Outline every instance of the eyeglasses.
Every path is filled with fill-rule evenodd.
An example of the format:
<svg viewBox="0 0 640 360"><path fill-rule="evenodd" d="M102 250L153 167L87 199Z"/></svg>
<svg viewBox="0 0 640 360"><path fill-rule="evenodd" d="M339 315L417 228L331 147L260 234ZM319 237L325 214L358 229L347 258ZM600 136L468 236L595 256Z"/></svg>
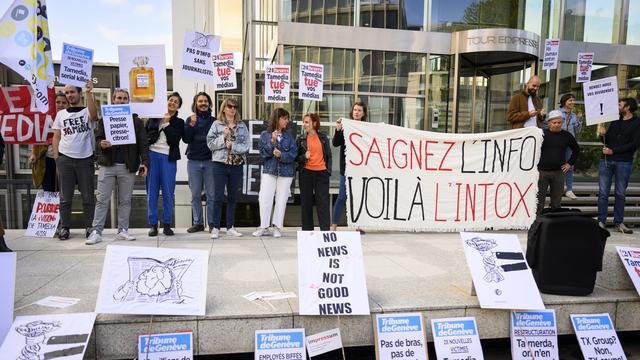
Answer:
<svg viewBox="0 0 640 360"><path fill-rule="evenodd" d="M237 105L227 104L227 106L226 104L227 108L232 109L237 109L238 107Z"/></svg>

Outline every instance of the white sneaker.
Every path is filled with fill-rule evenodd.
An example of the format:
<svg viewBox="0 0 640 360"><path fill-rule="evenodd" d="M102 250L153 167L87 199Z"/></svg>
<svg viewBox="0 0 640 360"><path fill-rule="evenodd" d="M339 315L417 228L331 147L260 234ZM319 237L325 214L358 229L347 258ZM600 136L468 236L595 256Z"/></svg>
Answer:
<svg viewBox="0 0 640 360"><path fill-rule="evenodd" d="M133 241L137 238L129 234L126 230L122 230L116 235L115 239L118 240L122 240Z"/></svg>
<svg viewBox="0 0 640 360"><path fill-rule="evenodd" d="M213 228L212 230L211 228L211 233L210 238L213 239L217 239L219 236L219 229L215 228Z"/></svg>
<svg viewBox="0 0 640 360"><path fill-rule="evenodd" d="M273 237L276 238L280 238L282 237L282 233L281 233L280 229L274 226L273 231Z"/></svg>
<svg viewBox="0 0 640 360"><path fill-rule="evenodd" d="M93 245L98 243L101 242L101 235L97 230L93 230L85 242L86 245Z"/></svg>
<svg viewBox="0 0 640 360"><path fill-rule="evenodd" d="M259 237L263 236L268 233L268 228L259 228L251 234L255 237Z"/></svg>
<svg viewBox="0 0 640 360"><path fill-rule="evenodd" d="M577 199L578 197L575 195L573 191L566 191L564 195L568 198L569 198L573 200Z"/></svg>
<svg viewBox="0 0 640 360"><path fill-rule="evenodd" d="M239 232L234 228L236 227L232 227L232 228L227 229L226 233L228 234L226 235L230 235L235 237L239 237L243 236L243 234Z"/></svg>

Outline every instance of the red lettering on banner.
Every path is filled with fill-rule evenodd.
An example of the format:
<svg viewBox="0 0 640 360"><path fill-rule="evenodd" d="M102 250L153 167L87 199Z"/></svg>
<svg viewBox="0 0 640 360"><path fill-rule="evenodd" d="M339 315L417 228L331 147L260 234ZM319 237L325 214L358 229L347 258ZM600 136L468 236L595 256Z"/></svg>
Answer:
<svg viewBox="0 0 640 360"><path fill-rule="evenodd" d="M364 137L360 134L355 132L350 134L349 139L350 142L360 154L360 161L359 163L355 163L351 160L349 161L352 165L357 166L361 165L364 161L364 153L353 139L354 136L359 136L360 138Z"/></svg>
<svg viewBox="0 0 640 360"><path fill-rule="evenodd" d="M52 134L50 130L55 116L55 93L53 88L49 89L48 93L49 101L49 111L46 113L40 113L37 109L31 86L11 86L9 87L0 87L0 133L7 144L45 144L51 142Z"/></svg>
<svg viewBox="0 0 640 360"><path fill-rule="evenodd" d="M36 207L36 213L57 213L59 210L59 204L43 203L38 203Z"/></svg>
<svg viewBox="0 0 640 360"><path fill-rule="evenodd" d="M382 167L384 167L384 161L382 157L382 154L377 142L376 138L373 138L373 141L372 141L370 146L368 152L364 165L367 166L370 158L371 154L378 154ZM375 145L376 150L374 151L373 149Z"/></svg>

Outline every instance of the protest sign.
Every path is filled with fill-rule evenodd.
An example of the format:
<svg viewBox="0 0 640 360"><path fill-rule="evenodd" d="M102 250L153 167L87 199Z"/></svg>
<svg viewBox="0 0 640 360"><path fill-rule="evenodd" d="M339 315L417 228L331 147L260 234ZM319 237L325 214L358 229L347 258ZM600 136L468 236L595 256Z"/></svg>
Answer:
<svg viewBox="0 0 640 360"><path fill-rule="evenodd" d="M420 313L399 313L397 314L377 314L375 323L376 339L375 345L376 349L377 359L384 360L398 359L421 360L429 359L426 352L426 342L422 314Z"/></svg>
<svg viewBox="0 0 640 360"><path fill-rule="evenodd" d="M576 83L580 83L587 82L591 80L591 74L593 63L594 53L590 52L588 53L578 53L577 72L576 79Z"/></svg>
<svg viewBox="0 0 640 360"><path fill-rule="evenodd" d="M623 350L608 313L601 314L570 314L571 320L574 329L583 355L585 359L594 360L626 360L626 356Z"/></svg>
<svg viewBox="0 0 640 360"><path fill-rule="evenodd" d="M543 360L559 360L557 334L557 328L554 310L542 310L540 311L511 311L511 347L513 360L528 360L532 359Z"/></svg>
<svg viewBox="0 0 640 360"><path fill-rule="evenodd" d="M130 103L132 112L137 114L142 117L162 117L167 111L167 86L165 56L165 50L164 45L147 45L143 46L118 46L120 83L122 88L128 88L130 95Z"/></svg>
<svg viewBox="0 0 640 360"><path fill-rule="evenodd" d="M537 167L542 139L542 130L535 128L525 128L499 132L472 134L456 134L427 132L384 124L348 120L344 119L343 124L345 130L346 156L347 214L349 225L355 228L403 231L454 231L494 229L528 229L535 219L536 214L538 171Z"/></svg>
<svg viewBox="0 0 640 360"><path fill-rule="evenodd" d="M300 62L299 71L299 91L298 98L304 100L322 101L323 91L323 85L324 83L323 78L324 66L320 64L316 64L303 62Z"/></svg>
<svg viewBox="0 0 640 360"><path fill-rule="evenodd" d="M17 257L17 252L4 252L0 254L0 291L3 295L0 298L0 343L2 342L9 331L13 320L15 284L16 267Z"/></svg>
<svg viewBox="0 0 640 360"><path fill-rule="evenodd" d="M34 237L54 237L60 217L59 211L60 205L60 198L58 192L51 192L39 191L36 196L27 228L24 235Z"/></svg>
<svg viewBox="0 0 640 360"><path fill-rule="evenodd" d="M615 246L618 254L638 293L640 296L640 248L627 247L619 246Z"/></svg>
<svg viewBox="0 0 640 360"><path fill-rule="evenodd" d="M309 353L309 357L313 357L338 349L342 349L342 344L340 330L339 328L332 329L312 335L305 337L307 352Z"/></svg>
<svg viewBox="0 0 640 360"><path fill-rule="evenodd" d="M170 333L158 334L138 335L138 359L151 360L166 360L170 359L183 360L193 360L193 332L182 332L180 333Z"/></svg>
<svg viewBox="0 0 640 360"><path fill-rule="evenodd" d="M60 67L59 82L63 84L85 88L87 81L91 80L93 60L93 50L79 46L63 43L63 49Z"/></svg>
<svg viewBox="0 0 640 360"><path fill-rule="evenodd" d="M61 313L63 314L20 316L16 317L0 349L3 359L52 359L63 358L67 360L82 360L96 317L96 313Z"/></svg>
<svg viewBox="0 0 640 360"><path fill-rule="evenodd" d="M431 322L435 349L438 360L482 360L484 359L475 319L474 317L459 318L432 319Z"/></svg>
<svg viewBox="0 0 640 360"><path fill-rule="evenodd" d="M96 307L97 313L174 315L204 315L206 302L208 251L197 250L120 246L109 245L107 247Z"/></svg>
<svg viewBox="0 0 640 360"><path fill-rule="evenodd" d="M214 82L215 91L222 90L229 90L237 88L236 72L235 68L234 55L232 52L227 53L213 54Z"/></svg>
<svg viewBox="0 0 640 360"><path fill-rule="evenodd" d="M370 313L362 253L360 233L351 231L333 232L298 231L297 237L298 251L299 315L366 315Z"/></svg>
<svg viewBox="0 0 640 360"><path fill-rule="evenodd" d="M265 87L264 91L265 97L265 102L270 103L289 103L290 79L290 65L268 65L265 69Z"/></svg>
<svg viewBox="0 0 640 360"><path fill-rule="evenodd" d="M220 37L199 32L189 32L185 32L182 61L181 75L203 81L208 82L213 82L215 78L212 60L212 55L220 50Z"/></svg>
<svg viewBox="0 0 640 360"><path fill-rule="evenodd" d="M587 125L591 125L601 123L618 120L620 116L618 105L618 90L617 77L614 76L606 78L587 82L583 84L583 92L584 98L586 119Z"/></svg>
<svg viewBox="0 0 640 360"><path fill-rule="evenodd" d="M544 309L544 305L532 274L521 248L517 235L513 234L473 233L461 232L461 237L465 255L481 307L486 308L538 310Z"/></svg>
<svg viewBox="0 0 640 360"><path fill-rule="evenodd" d="M44 113L39 112L33 94L32 88L28 86L0 86L0 133L7 144L43 144L50 143L53 135L51 128L56 115L55 100L55 90L52 88L48 90L48 100L49 108L48 112Z"/></svg>
<svg viewBox="0 0 640 360"><path fill-rule="evenodd" d="M136 137L132 114L130 105L101 105L104 129L106 139L113 145L136 144Z"/></svg>
<svg viewBox="0 0 640 360"><path fill-rule="evenodd" d="M545 39L545 48L543 58L543 63L542 70L548 70L557 69L558 61L559 50L559 46L560 40L558 39Z"/></svg>
<svg viewBox="0 0 640 360"><path fill-rule="evenodd" d="M306 359L305 348L305 329L278 329L276 330L256 330L255 335L255 360L263 360L284 359L301 360Z"/></svg>

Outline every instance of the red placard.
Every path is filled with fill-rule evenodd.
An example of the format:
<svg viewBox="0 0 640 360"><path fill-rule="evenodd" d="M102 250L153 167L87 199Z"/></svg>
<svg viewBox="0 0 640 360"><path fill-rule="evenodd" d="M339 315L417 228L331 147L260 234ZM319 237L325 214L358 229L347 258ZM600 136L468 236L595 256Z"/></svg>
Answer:
<svg viewBox="0 0 640 360"><path fill-rule="evenodd" d="M7 87L0 87L0 133L7 144L44 144L51 143L52 133L50 130L56 115L55 106L55 90L51 87L48 92L49 102L49 111L45 113L38 112L31 86L9 86Z"/></svg>

